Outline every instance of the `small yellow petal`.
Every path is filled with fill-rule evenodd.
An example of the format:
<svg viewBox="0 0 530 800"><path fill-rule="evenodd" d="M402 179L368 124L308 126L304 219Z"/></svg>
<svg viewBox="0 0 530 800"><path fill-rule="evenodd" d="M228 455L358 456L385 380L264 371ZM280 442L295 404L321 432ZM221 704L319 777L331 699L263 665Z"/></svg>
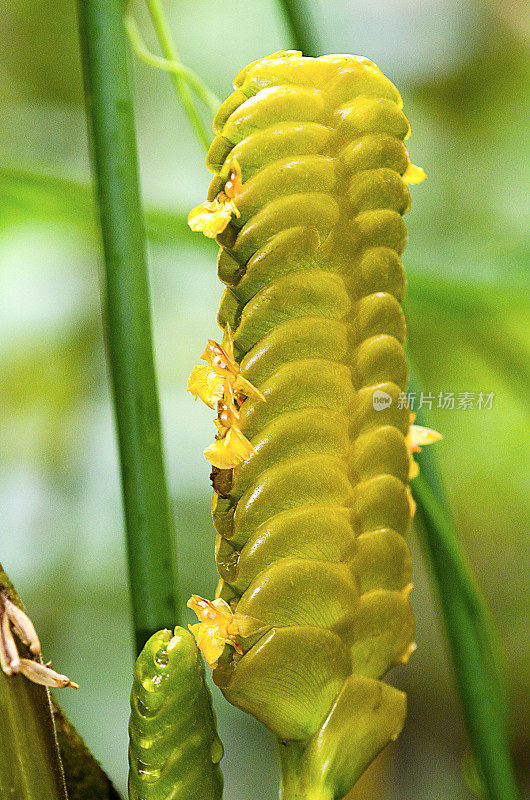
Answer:
<svg viewBox="0 0 530 800"><path fill-rule="evenodd" d="M224 207L213 214L203 227L202 231L205 236L209 238L214 238L223 232L228 225L231 219L232 213L229 208Z"/></svg>
<svg viewBox="0 0 530 800"><path fill-rule="evenodd" d="M253 397L263 401L265 401L264 395L251 383L247 380L241 375L238 375L235 380L234 385L235 390L240 392L248 397Z"/></svg>
<svg viewBox="0 0 530 800"><path fill-rule="evenodd" d="M407 664L409 660L411 655L414 653L417 648L416 642L412 642L407 648L398 661L403 664Z"/></svg>
<svg viewBox="0 0 530 800"><path fill-rule="evenodd" d="M201 621L218 621L222 618L226 620L231 621L233 617L231 610L227 603L223 599L219 598L213 601L206 599L194 594L190 598L187 603L187 607L193 610Z"/></svg>
<svg viewBox="0 0 530 800"><path fill-rule="evenodd" d="M193 368L188 380L188 391L193 395L201 399L205 404L214 410L216 402L220 400L223 396L223 391L224 379L220 376L209 366L198 366Z"/></svg>
<svg viewBox="0 0 530 800"><path fill-rule="evenodd" d="M189 628L196 640L198 646L210 667L214 670L227 643L241 653L241 648L236 638L238 628L234 621L234 616L228 604L220 598L215 599L214 602L193 594L187 604L197 615L201 621L194 625L190 625Z"/></svg>
<svg viewBox="0 0 530 800"><path fill-rule="evenodd" d="M437 442L443 438L441 434L434 430L424 427L415 425L411 425L407 439L410 448L414 449Z"/></svg>
<svg viewBox="0 0 530 800"><path fill-rule="evenodd" d="M405 172L402 177L403 181L407 184L417 184L422 182L426 177L426 173L422 168L415 165L409 162L409 164Z"/></svg>
<svg viewBox="0 0 530 800"><path fill-rule="evenodd" d="M213 626L203 623L196 623L198 624L188 626L191 632L195 638L198 646L209 666L213 669L217 668L218 661L224 649L227 639L223 638Z"/></svg>
<svg viewBox="0 0 530 800"><path fill-rule="evenodd" d="M211 445L204 450L204 456L212 465L221 469L230 469L247 460L255 451L252 445L241 432L235 427L231 427L226 436L213 442Z"/></svg>
<svg viewBox="0 0 530 800"><path fill-rule="evenodd" d="M221 374L226 371L236 374L239 369L239 365L233 360L233 356L227 350L212 339L208 339L206 347L200 358L206 361Z"/></svg>
<svg viewBox="0 0 530 800"><path fill-rule="evenodd" d="M233 203L222 203L217 199L200 205L193 208L188 217L188 224L193 231L201 232L209 238L214 238L225 230L231 219L234 212Z"/></svg>
<svg viewBox="0 0 530 800"><path fill-rule="evenodd" d="M407 485L407 497L409 505L411 519L413 518L416 512L416 504L412 495L412 493L409 487Z"/></svg>
<svg viewBox="0 0 530 800"><path fill-rule="evenodd" d="M416 477L419 473L419 465L413 458L411 454L410 456L409 477L409 481Z"/></svg>
<svg viewBox="0 0 530 800"><path fill-rule="evenodd" d="M213 207L213 203L203 203L193 208L188 215L188 226L194 231L202 231L205 225L215 211Z"/></svg>

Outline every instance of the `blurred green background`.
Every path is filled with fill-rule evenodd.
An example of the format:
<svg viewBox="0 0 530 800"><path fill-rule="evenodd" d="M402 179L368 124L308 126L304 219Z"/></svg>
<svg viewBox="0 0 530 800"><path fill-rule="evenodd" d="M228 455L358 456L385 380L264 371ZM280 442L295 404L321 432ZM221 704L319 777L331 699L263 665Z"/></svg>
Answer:
<svg viewBox="0 0 530 800"><path fill-rule="evenodd" d="M92 208L74 3L63 0L19 0L0 6L0 276L1 464L0 487L0 558L24 599L40 631L47 657L82 685L78 692L63 691L59 700L118 786L125 791L128 706L132 653L118 468L99 302L100 246ZM425 167L429 180L413 190L413 207L407 218L410 244L404 258L409 278L407 309L410 349L425 389L436 396L428 421L445 436L436 447L462 541L499 624L506 651L513 702L513 747L524 775L527 614L528 490L528 286L525 260L527 104L528 54L523 2L451 0L309 0L323 52L350 52L370 57L400 87L413 131L409 148L414 162ZM171 90L168 76L135 61L134 71L143 191L147 207L155 338L169 478L175 514L183 602L193 591L211 597L216 583L207 463L201 453L212 437L211 413L186 394L186 378L209 336L216 338L215 312L221 293L215 270L215 245L186 230L187 209L203 199L209 179L201 152ZM471 797L460 772L465 745L462 720L429 578L413 532L410 539L416 563L412 601L416 612L418 649L407 668L394 671L392 678L409 693L409 716L405 731L365 778L352 798L452 800ZM184 63L195 69L221 97L228 95L235 72L249 61L292 44L279 7L271 0L168 0L167 10ZM278 769L273 737L214 692L220 730L225 747L226 800L272 799L277 796ZM159 52L140 2L134 7L149 46ZM439 391L456 393L455 410L436 408ZM474 392L474 408L457 409L459 392ZM477 409L478 393L495 393L492 409Z"/></svg>

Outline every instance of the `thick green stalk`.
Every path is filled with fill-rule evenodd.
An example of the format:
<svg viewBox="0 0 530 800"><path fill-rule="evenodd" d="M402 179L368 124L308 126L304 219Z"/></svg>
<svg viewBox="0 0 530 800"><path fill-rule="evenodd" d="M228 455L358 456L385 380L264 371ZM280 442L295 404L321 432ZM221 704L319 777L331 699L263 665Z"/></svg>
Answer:
<svg viewBox="0 0 530 800"><path fill-rule="evenodd" d="M78 0L79 19L84 61L84 75L94 171L100 215L105 263L105 317L107 342L117 424L126 525L130 583L137 652L152 633L162 628L172 628L177 621L176 582L173 564L174 541L163 460L157 390L154 367L144 223L140 201L135 131L121 0Z"/></svg>
<svg viewBox="0 0 530 800"><path fill-rule="evenodd" d="M179 56L169 27L166 20L161 0L145 0L164 58L171 62L179 62ZM170 71L170 76L176 91L180 98L185 111L204 150L208 150L210 143L210 138L194 105L186 80L174 71Z"/></svg>
<svg viewBox="0 0 530 800"><path fill-rule="evenodd" d="M448 504L434 453L428 447L416 456L420 466L420 474L411 483L412 492L417 504L417 526L423 551L430 565L443 616L466 726L478 775L489 800L518 800L519 794L509 748L509 702L502 645L493 618L475 577L460 546L454 526L446 510ZM429 423L419 410L416 421L421 424ZM414 379L411 379L411 390L417 390Z"/></svg>
<svg viewBox="0 0 530 800"><path fill-rule="evenodd" d="M502 645L493 618L473 573L459 546L456 533L439 499L427 477L421 475L412 482L412 491L424 517L428 514L431 521L429 532L431 543L441 554L451 566L452 581L467 608L468 613L477 633L485 663L491 673L499 712L507 723L509 716L509 701L505 677L506 673ZM430 558L429 551L426 556Z"/></svg>
<svg viewBox="0 0 530 800"><path fill-rule="evenodd" d="M280 800L334 800L331 792L324 787L308 787L304 784L303 773L300 769L300 759L303 753L304 744L294 741L290 742L279 742L279 752L282 778L280 790Z"/></svg>

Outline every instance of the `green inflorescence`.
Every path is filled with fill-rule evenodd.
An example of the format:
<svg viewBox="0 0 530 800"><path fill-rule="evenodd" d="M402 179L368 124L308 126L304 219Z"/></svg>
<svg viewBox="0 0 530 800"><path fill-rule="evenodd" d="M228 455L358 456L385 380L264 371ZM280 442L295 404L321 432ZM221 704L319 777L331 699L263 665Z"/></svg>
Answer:
<svg viewBox="0 0 530 800"><path fill-rule="evenodd" d="M219 763L223 754L223 748L216 732L216 725L209 692L204 681L204 665L192 635L185 629L177 627L174 632L163 630L151 636L137 659L131 696L131 714L129 726L129 800L222 800L223 781Z"/></svg>
<svg viewBox="0 0 530 800"><path fill-rule="evenodd" d="M207 164L214 173L207 201L223 198L225 184L240 168L242 184L234 200L238 211L219 235L219 276L227 286L217 318L222 329L232 331L234 356L243 374L266 398L247 397L240 402L238 427L254 448L250 457L223 476L224 496L214 495L214 523L218 533L217 560L221 581L218 593L239 617L261 622L259 633L241 638L242 652L226 646L213 677L230 702L258 718L280 738L283 769L283 798L341 799L380 750L400 733L406 712L405 695L380 680L391 667L407 661L413 649L413 620L409 599L411 571L410 554L404 539L413 512L408 485L410 462L407 441L411 416L399 397L407 388L408 370L403 348L406 331L401 305L406 283L400 258L407 241L402 216L411 204L406 184L420 181L424 173L412 165L403 141L411 132L398 91L370 60L350 56L302 57L298 52L285 52L256 61L237 75L233 92L217 113Z"/></svg>

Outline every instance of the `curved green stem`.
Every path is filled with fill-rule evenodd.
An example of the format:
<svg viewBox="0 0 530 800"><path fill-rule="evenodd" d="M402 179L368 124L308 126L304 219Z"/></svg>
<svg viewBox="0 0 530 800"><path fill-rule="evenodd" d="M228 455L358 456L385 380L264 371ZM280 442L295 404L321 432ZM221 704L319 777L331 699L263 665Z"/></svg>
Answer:
<svg viewBox="0 0 530 800"><path fill-rule="evenodd" d="M421 472L411 483L412 492L417 504L417 525L424 554L431 567L436 588L439 597L467 729L478 773L489 800L518 800L519 795L509 748L509 701L502 644L492 615L458 541L458 536L448 513L445 492L433 452L425 447L417 456ZM417 416L417 423L427 424L420 410ZM413 377L410 388L418 390Z"/></svg>
<svg viewBox="0 0 530 800"><path fill-rule="evenodd" d="M164 57L168 62L179 63L179 56L160 0L146 0L146 4ZM180 98L186 113L203 148L207 151L210 144L210 138L194 105L186 80L174 71L170 71L171 79Z"/></svg>
<svg viewBox="0 0 530 800"><path fill-rule="evenodd" d="M78 0L81 41L83 47L85 88L104 253L105 325L118 435L127 538L130 583L137 652L152 633L162 628L171 628L177 623L176 581L173 563L174 540L162 452L158 398L154 366L144 224L139 192L138 169L133 110L121 0Z"/></svg>
<svg viewBox="0 0 530 800"><path fill-rule="evenodd" d="M425 477L420 473L411 483L412 491L423 517L429 519L431 543L450 566L452 580L457 587L481 642L481 648L487 664L491 665L491 670L499 711L507 725L509 717L509 700L505 677L506 673L502 644L490 610L477 583L476 579L458 543L456 531Z"/></svg>
<svg viewBox="0 0 530 800"><path fill-rule="evenodd" d="M196 94L211 111L214 115L219 107L220 101L216 96L195 72L176 61L162 58L153 54L149 51L142 38L138 27L134 19L130 14L125 17L125 23L131 44L135 52L144 62L153 67L161 70L170 72L185 79Z"/></svg>
<svg viewBox="0 0 530 800"><path fill-rule="evenodd" d="M422 545L433 572L442 609L467 728L478 773L489 798L493 800L516 800L520 797L510 754L508 738L508 700L503 677L502 650L492 618L474 578L459 548L452 524L427 480L420 475L412 483L412 490L418 506L417 513ZM422 453L420 464L428 457Z"/></svg>

